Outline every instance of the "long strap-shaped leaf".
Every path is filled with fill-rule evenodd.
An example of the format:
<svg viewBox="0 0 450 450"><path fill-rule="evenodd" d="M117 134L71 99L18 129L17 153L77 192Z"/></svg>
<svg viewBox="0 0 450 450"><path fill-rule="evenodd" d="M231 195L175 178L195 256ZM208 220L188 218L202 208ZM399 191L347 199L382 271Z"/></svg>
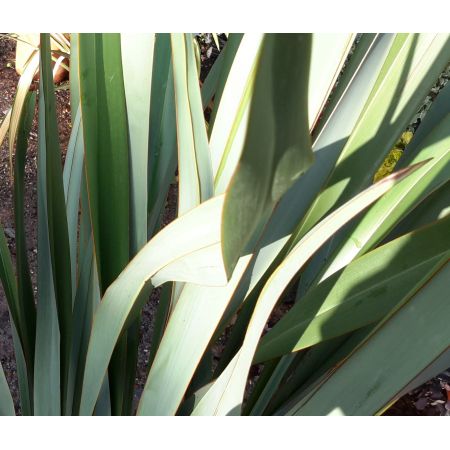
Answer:
<svg viewBox="0 0 450 450"><path fill-rule="evenodd" d="M172 34L171 38L173 71L175 91L178 145L179 196L178 209L180 215L184 213L211 197L213 193L213 181L211 161L206 130L198 78L191 35Z"/></svg>
<svg viewBox="0 0 450 450"><path fill-rule="evenodd" d="M24 320L21 316L20 306L18 296L18 289L13 267L11 256L2 226L0 224L0 277L12 319L17 328L22 324Z"/></svg>
<svg viewBox="0 0 450 450"><path fill-rule="evenodd" d="M212 130L213 118L216 104L220 103L220 98L223 92L227 77L241 40L243 34L239 34L231 34L227 41L225 46L220 53L218 57L209 71L202 85L202 90L201 94L202 98L202 105L205 110L211 101L214 97L214 103L209 122L208 131Z"/></svg>
<svg viewBox="0 0 450 450"><path fill-rule="evenodd" d="M251 397L246 403L246 409L249 407L251 415L257 414L260 408L259 414L263 413L270 415L280 408L284 403L292 398L298 390L302 388L312 376L314 380L321 376L322 372L318 372L324 365L328 368L336 363L334 356L336 349L342 349L350 339L346 335L341 337L326 341L315 346L304 352L286 355L279 359L276 367L277 371L284 369L284 378L277 384L275 384L272 376L264 386L264 390L257 402L253 401L254 407L252 410ZM283 382L289 376L289 383ZM273 375L277 375L275 370ZM362 332L358 330L357 334Z"/></svg>
<svg viewBox="0 0 450 450"><path fill-rule="evenodd" d="M45 165L45 177L43 181L46 185L46 218L48 229L48 239L50 255L50 265L48 269L52 273L58 316L58 320L61 337L61 379L62 401L64 405L67 385L71 345L72 323L72 297L70 255L70 251L63 182L56 116L55 97L51 67L50 40L48 35L42 34L41 39L40 96L39 114L44 118L40 125L40 146L39 151L43 153L42 158Z"/></svg>
<svg viewBox="0 0 450 450"><path fill-rule="evenodd" d="M220 105L223 93L228 81L229 74L243 37L243 33L232 33L229 36L225 46L222 50L210 71L209 71L202 88L202 102L204 109L206 107L213 96L214 96L214 103L210 118L208 131L210 136L213 129L219 105Z"/></svg>
<svg viewBox="0 0 450 450"><path fill-rule="evenodd" d="M282 249L288 238L314 197L315 187L311 184L324 179L333 166L344 144L344 138L349 135L365 102L364 97L369 93L376 76L377 71L381 65L391 41L390 36L383 36L370 49L362 65L356 69L353 77L330 118L330 133L326 133L318 146L322 151L315 154L317 158L313 166L301 177L276 206L272 216L255 248L252 263L247 255L239 262L228 285L223 288L209 288L198 286L191 286L181 294L180 303L173 313L188 318L183 328L172 326L170 321L166 332L167 338L163 349L155 362L155 375L147 381L158 394L148 398L146 411L157 411L161 414L173 414L183 395L195 368L210 339L215 340L246 297L258 285L267 269ZM196 341L195 352L189 352L190 342ZM247 42L247 34L241 44L237 58ZM224 170L230 170L234 167L228 159ZM168 382L172 387L170 392L157 386L165 386ZM236 330L240 340L246 331ZM195 307L190 300L190 296L196 299ZM205 316L209 317L208 321L201 320Z"/></svg>
<svg viewBox="0 0 450 450"><path fill-rule="evenodd" d="M84 150L83 131L81 119L81 111L79 107L75 116L69 141L66 154L66 158L63 173L63 180L67 215L69 239L70 243L71 271L71 276L74 281L72 284L72 295L73 301L75 297L77 274L77 244L78 230L79 208L80 192L84 160Z"/></svg>
<svg viewBox="0 0 450 450"><path fill-rule="evenodd" d="M325 278L346 265L358 255L365 253L375 245L409 212L437 188L450 179L450 137L447 132L450 125L450 114L441 122L425 142L423 149L412 162L417 163L432 158L429 163L398 185L376 204L350 229L340 234L339 238L343 243L329 256L330 264L320 279Z"/></svg>
<svg viewBox="0 0 450 450"><path fill-rule="evenodd" d="M450 286L450 265L447 259L433 277L418 290L407 303L398 308L386 319L376 329L343 363L329 373L305 399L291 409L287 414L304 415L374 415L398 397L398 393L411 382L411 376L422 371L448 350L450 343L450 330L448 326L448 318L450 314L450 304L448 300L448 290ZM404 334L405 329L412 330L407 339Z"/></svg>
<svg viewBox="0 0 450 450"><path fill-rule="evenodd" d="M44 112L43 95L39 99L39 149L37 165L38 215L38 229L37 256L38 260L37 283L38 292L37 309L35 361L33 402L34 401L34 415L50 415L54 416L61 415L60 368L60 335L53 279L54 275L51 269L51 260L49 238L47 206L46 163L45 126L46 116Z"/></svg>
<svg viewBox="0 0 450 450"><path fill-rule="evenodd" d="M207 303L208 296L223 304L223 308L227 308L225 314L221 313L222 319L214 335L213 340L218 337L244 300L251 296L256 297L271 272L271 263L275 269L286 253L282 248L314 199L320 187L333 167L365 103L365 98L369 94L392 40L392 36L380 36L366 52L355 69L351 78L329 117L326 128L314 142L315 160L312 167L303 175L277 204L270 220L266 225L263 233L255 247L252 263L239 265L240 274L233 273L233 277L241 277L239 284L232 289L215 288L213 293L199 287L190 295L206 299L203 307L208 313L198 310L199 314L208 314L211 322L216 323L215 313L217 302L212 309L210 303ZM229 340L226 349L230 349L231 358L239 347L233 348L232 341L241 344L247 324L242 320L243 329L239 329L240 320L233 328L232 334L237 337ZM220 373L230 360L223 355L216 370ZM176 349L182 347L185 339L189 342L191 338L187 335L180 339ZM199 323L193 316L188 316L193 323ZM165 376L170 378L170 371L168 371ZM181 355L186 353L180 350ZM194 333L195 328L190 332Z"/></svg>
<svg viewBox="0 0 450 450"><path fill-rule="evenodd" d="M70 38L70 74L69 78L70 84L70 97L71 115L72 123L74 123L78 109L80 100L79 67L79 33L71 33Z"/></svg>
<svg viewBox="0 0 450 450"><path fill-rule="evenodd" d="M12 109L10 109L6 114L0 126L0 147L3 143L3 141L7 134L9 129Z"/></svg>
<svg viewBox="0 0 450 450"><path fill-rule="evenodd" d="M10 168L12 173L12 163L14 151L14 147L19 127L19 124L26 97L28 93L34 77L39 68L40 55L38 51L35 50L30 57L25 69L19 80L17 87L14 101L11 112L9 127L9 146Z"/></svg>
<svg viewBox="0 0 450 450"><path fill-rule="evenodd" d="M28 373L28 366L25 359L19 337L16 329L13 323L11 323L11 328L13 340L15 360L16 360L17 374L19 389L21 411L23 416L29 416L33 415L33 378Z"/></svg>
<svg viewBox="0 0 450 450"><path fill-rule="evenodd" d="M129 159L125 96L122 69L120 36L116 34L79 34L79 45L81 109L82 114L90 212L94 237L95 252L99 268L102 291L106 289L127 263L129 258Z"/></svg>
<svg viewBox="0 0 450 450"><path fill-rule="evenodd" d="M405 167L411 164L414 159L418 157L417 153L423 149L425 140L429 141L429 136L433 134L436 128L439 124L450 112L450 84L446 84L433 101L428 111L422 120L411 141L407 146L403 155L396 167L399 168Z"/></svg>
<svg viewBox="0 0 450 450"><path fill-rule="evenodd" d="M331 171L356 123L359 115L365 104L365 97L369 94L386 53L391 43L391 37L383 36L370 48L344 93L340 101L331 114L323 131L317 138L313 145L315 161L308 171L302 176L278 203L258 245L260 250L255 254L255 261L252 270L250 286L249 290L253 289L281 251L297 225L302 219Z"/></svg>
<svg viewBox="0 0 450 450"><path fill-rule="evenodd" d="M450 40L448 35L401 35L397 36L388 55L358 123L343 151L326 187L318 197L302 223L294 234L292 240L292 246L324 216L341 205L372 182L372 176L381 164L387 153L393 146L401 133L406 127L423 99L450 58ZM338 242L332 239L318 253L309 264L301 281L302 291L307 287L327 259L328 255Z"/></svg>
<svg viewBox="0 0 450 450"><path fill-rule="evenodd" d="M15 351L18 368L18 377L23 379L18 380L21 392L23 414L32 414L32 409L30 395L32 391L32 385L34 366L35 338L36 328L36 310L27 254L26 235L24 219L24 178L26 154L28 146L28 139L34 115L36 102L36 93L29 93L25 100L17 135L16 155L14 169L14 210L16 230L16 260L18 284L18 296L21 319L23 323L12 325L18 332L15 341ZM17 348L20 339L22 343L21 348ZM23 368L19 368L23 362Z"/></svg>
<svg viewBox="0 0 450 450"><path fill-rule="evenodd" d="M232 415L240 413L247 377L262 331L269 316L280 296L296 274L311 256L328 238L353 217L388 191L397 181L418 168L418 166L413 166L406 171L394 174L361 193L318 224L303 238L274 272L265 285L260 295L250 322L247 331L242 347L196 408L193 414L200 415Z"/></svg>
<svg viewBox="0 0 450 450"><path fill-rule="evenodd" d="M397 227L395 227L385 240L388 241L426 225L446 216L450 215L450 180L431 194L417 207L402 220Z"/></svg>
<svg viewBox="0 0 450 450"><path fill-rule="evenodd" d="M182 214L198 205L212 196L214 191L212 167L199 84L199 74L194 53L193 38L192 34L171 34L172 60L175 97L178 152L178 215ZM177 283L173 287L171 305L175 304L184 285Z"/></svg>
<svg viewBox="0 0 450 450"><path fill-rule="evenodd" d="M128 263L130 256L130 184L129 161L129 141L126 110L126 103L122 64L120 34L79 34L80 85L81 105L83 125L87 182L90 214L94 239L94 252L97 262L101 290L102 294ZM128 336L124 335L118 344L110 369L111 387L114 414L121 414L123 405L126 373L126 367L122 361L126 356Z"/></svg>
<svg viewBox="0 0 450 450"><path fill-rule="evenodd" d="M329 188L322 193L299 231L298 236L302 235L316 223L331 207L335 207L347 200L362 188L368 186L371 182L373 174L381 164L386 154L392 147L429 90L450 57L450 41L447 35L434 35L406 36L399 35L396 39L388 56L355 130L341 155L338 163L328 183ZM339 181L347 178L351 174L349 183L339 183Z"/></svg>
<svg viewBox="0 0 450 450"><path fill-rule="evenodd" d="M229 282L224 286L217 287L199 286L191 284L185 286L170 317L162 340L149 374L139 406L138 415L174 415L178 409L196 369L206 349L233 294L250 259L249 255L240 259Z"/></svg>
<svg viewBox="0 0 450 450"><path fill-rule="evenodd" d="M259 58L254 89L250 106L249 121L242 155L232 181L227 192L224 208L224 217L222 229L222 243L225 266L230 275L239 258L252 237L259 223L297 178L311 165L313 158L309 133L307 96L311 42L311 35L294 35L278 34L265 36Z"/></svg>
<svg viewBox="0 0 450 450"><path fill-rule="evenodd" d="M126 324L128 318L132 320L133 307L137 308L143 305L134 305L140 293L150 282L155 285L169 280L202 283L206 281L215 285L225 285L226 281L220 249L220 221L223 204L223 196L213 198L171 223L152 239L135 257L112 285L108 289L95 315L89 346L84 379L80 413L86 415L92 413L114 346ZM204 277L205 263L202 257L196 259L196 252L202 253L210 247L214 247L214 252L208 252L208 280ZM178 276L170 270L170 264L180 264L184 265L184 270L179 272ZM159 271L163 271L156 281L151 281Z"/></svg>
<svg viewBox="0 0 450 450"><path fill-rule="evenodd" d="M209 341L213 335L219 321L235 292L242 275L249 263L249 257L245 256L238 264L229 283L226 287L210 288L199 286L189 286L184 289L169 321L160 349L157 354L142 398L139 410L140 414L175 414L197 365ZM248 83L248 73L237 70L241 66L233 66L228 79L234 83L226 86L211 139L211 147L215 136L217 147L210 149L220 154L219 147L220 137L224 130L220 127L234 127L232 117L227 118L221 111L226 111L229 105L239 105L240 96L232 96L231 86L240 87L238 91L245 90ZM236 55L235 64L239 61L246 64L246 68L250 71L253 64L249 55L255 56L259 48L259 38L254 36L245 36ZM292 212L292 207L286 204L286 211ZM196 298L195 305L190 301L190 297ZM168 383L172 386L170 390L164 389ZM200 319L205 316L209 317L208 322ZM247 55L247 60L240 61L243 55ZM248 284L244 280L242 284L247 288ZM229 156L224 154L222 160ZM188 345L195 341L195 345ZM210 302L213 297L215 302ZM235 111L230 107L229 111ZM282 219L279 225L283 225Z"/></svg>
<svg viewBox="0 0 450 450"><path fill-rule="evenodd" d="M403 388L394 398L384 405L382 409L377 412L377 414L382 414L393 404L402 397L406 395L414 390L418 387L426 383L438 374L440 374L445 371L450 367L450 347L445 351L443 352L424 369L420 371L410 383Z"/></svg>
<svg viewBox="0 0 450 450"><path fill-rule="evenodd" d="M177 164L177 154L176 129L175 125L176 121L173 73L171 61L171 51L170 34L158 33L155 38L154 59L152 78L150 115L148 173L148 237L153 237L160 225L162 213L166 200L170 185L174 181Z"/></svg>
<svg viewBox="0 0 450 450"><path fill-rule="evenodd" d="M333 275L313 289L292 308L262 339L254 360L258 362L277 357L289 352L299 350L382 319L396 304L400 302L443 256L450 253L450 219L446 218L420 231L403 236L357 259L344 269Z"/></svg>
<svg viewBox="0 0 450 450"><path fill-rule="evenodd" d="M162 222L162 212L166 203L167 195L170 185L174 180L177 161L176 127L172 126L176 121L173 73L171 59L171 46L169 34L156 34L152 81L150 116L150 134L148 182L149 189L148 202L148 235L150 239L155 235ZM163 289L155 316L155 322L151 339L152 345L149 357L150 366L158 348L167 320L171 305L172 284L167 284Z"/></svg>
<svg viewBox="0 0 450 450"><path fill-rule="evenodd" d="M147 241L148 172L149 138L149 126L144 126L150 119L153 55L155 39L154 34L135 34L121 33L121 49L127 113L128 130L130 145L130 251L132 257ZM124 407L123 414L130 414L132 405L138 352L140 317L138 316L127 332L127 371L126 376L127 390L124 395ZM142 295L148 295L145 291Z"/></svg>
<svg viewBox="0 0 450 450"><path fill-rule="evenodd" d="M354 40L355 35L350 33L315 33L312 37L311 57L310 76L308 94L308 107L309 125L310 129L314 128L329 97L336 84L336 80L342 69Z"/></svg>
<svg viewBox="0 0 450 450"><path fill-rule="evenodd" d="M330 113L334 110L354 77L361 63L366 57L371 48L384 34L365 33L360 36L359 41L355 47L351 55L347 55L347 60L345 64L345 70L342 70L339 76L339 82L335 85L331 94L328 98L328 102L322 110L318 122L311 131L314 139L320 133L330 117Z"/></svg>
<svg viewBox="0 0 450 450"><path fill-rule="evenodd" d="M147 241L147 179L149 136L149 127L145 124L149 123L152 79L153 54L155 38L154 34L130 34L126 33L121 35L121 47L124 75L124 79L130 146L131 216L131 251L134 255Z"/></svg>
<svg viewBox="0 0 450 450"><path fill-rule="evenodd" d="M249 105L254 82L257 60L264 34L247 33L241 39L238 35L230 42L236 49L236 53L229 62L230 67L221 82L225 85L220 89L216 98L209 131L210 137L210 145L216 195L224 193L230 182L232 176L239 161L243 147L247 125ZM225 57L228 51L225 49Z"/></svg>
<svg viewBox="0 0 450 450"><path fill-rule="evenodd" d="M85 176L81 183L80 207L81 211L80 228L79 276L74 306L74 327L71 364L69 401L73 400L71 408L73 414L78 415L79 411L87 350L94 314L100 302L101 295L95 256L93 249L93 239L89 212L88 197ZM108 386L108 378L106 375L99 399L97 403L96 412L101 404L105 407L104 411L111 415L111 404Z"/></svg>
<svg viewBox="0 0 450 450"><path fill-rule="evenodd" d="M15 191L16 235L18 273L20 284L16 281L11 257L4 234L3 228L0 224L0 281L2 282L11 317L20 337L20 344L26 356L28 372L31 377L33 372L35 321L36 316L30 278L26 258L26 247L24 243L23 212L23 170L27 145L27 139L34 111L35 95L30 95L24 102L24 108L18 130L19 137L18 148L18 157L16 163Z"/></svg>

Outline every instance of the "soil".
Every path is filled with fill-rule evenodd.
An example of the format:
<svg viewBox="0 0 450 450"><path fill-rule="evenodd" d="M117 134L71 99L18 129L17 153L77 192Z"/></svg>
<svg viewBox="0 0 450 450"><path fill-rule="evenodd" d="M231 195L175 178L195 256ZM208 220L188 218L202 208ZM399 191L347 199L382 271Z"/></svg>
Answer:
<svg viewBox="0 0 450 450"><path fill-rule="evenodd" d="M445 415L450 393L450 372L445 372L402 398L387 411L385 415ZM35 116L30 138L25 170L25 218L28 255L33 285L36 292L37 248L37 189L36 185L37 153L37 118ZM0 282L0 360L12 393L17 412L20 414L20 409L14 353L8 310L3 290ZM7 138L0 149L0 222L4 227L14 264L15 246L13 200L9 170L9 155ZM137 402L142 392L146 380L154 317L160 294L160 288L153 290L149 301L142 311L141 331L138 356L138 368L136 376L135 402ZM13 103L18 78L14 68L15 42L0 38L0 123ZM71 130L70 115L70 98L68 90L58 89L56 93L60 146L64 160ZM219 53L213 44L213 50L208 52L212 43L201 41L202 81ZM164 226L176 217L177 193L177 185L175 182L170 189L163 221ZM213 350L214 359L217 361L227 337L228 330ZM259 367L254 367L251 374L253 379L259 375ZM270 319L276 323L280 311Z"/></svg>

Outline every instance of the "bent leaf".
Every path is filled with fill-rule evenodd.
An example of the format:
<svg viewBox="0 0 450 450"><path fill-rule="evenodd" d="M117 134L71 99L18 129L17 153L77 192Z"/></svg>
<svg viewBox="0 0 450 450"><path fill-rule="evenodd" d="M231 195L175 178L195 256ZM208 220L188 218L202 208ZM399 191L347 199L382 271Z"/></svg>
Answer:
<svg viewBox="0 0 450 450"><path fill-rule="evenodd" d="M234 415L240 413L247 377L261 333L273 308L284 291L298 271L302 268L305 263L327 240L331 236L353 217L384 194L399 180L408 175L423 164L412 166L405 171L397 172L362 192L326 218L315 227L301 240L273 273L265 285L259 297L253 314L251 318L243 344L241 348L222 374L216 381L194 411L195 415Z"/></svg>
<svg viewBox="0 0 450 450"><path fill-rule="evenodd" d="M226 278L220 252L220 219L223 206L223 196L209 200L171 223L146 244L107 290L95 315L88 349L80 411L83 416L92 414L114 346L125 327L127 319L132 320L132 311L141 291L152 282L152 278L162 270L166 270L174 277L170 281L185 281L197 283L208 283L203 274L204 262L196 258L195 253L213 245L219 253L214 256L215 269L218 274L213 280L220 285L226 285ZM168 268L172 264L177 264L181 258L185 258L188 275L184 274L183 279L179 280ZM169 281L159 278L158 283Z"/></svg>
<svg viewBox="0 0 450 450"><path fill-rule="evenodd" d="M450 254L450 219L445 219L420 231L403 236L357 259L344 269L331 276L307 293L305 297L299 300L293 307L262 339L254 360L255 363L277 357L289 352L296 351L351 331L382 319L404 296L408 295L412 287L428 273L444 255Z"/></svg>
<svg viewBox="0 0 450 450"><path fill-rule="evenodd" d="M254 89L251 102L247 132L241 158L226 195L222 231L222 246L227 273L231 274L239 257L243 255L244 250L259 223L292 184L311 164L313 159L309 132L307 97L309 68L311 48L311 35L303 35L269 34L264 38L258 62Z"/></svg>

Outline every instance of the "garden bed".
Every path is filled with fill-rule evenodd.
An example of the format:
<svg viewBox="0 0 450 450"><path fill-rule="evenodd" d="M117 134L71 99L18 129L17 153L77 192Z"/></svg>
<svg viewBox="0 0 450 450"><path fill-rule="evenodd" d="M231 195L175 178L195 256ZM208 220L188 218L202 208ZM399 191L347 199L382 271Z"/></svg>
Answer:
<svg viewBox="0 0 450 450"><path fill-rule="evenodd" d="M445 415L450 393L450 371L444 373L423 385L401 399L387 411L385 415ZM27 236L28 254L33 286L36 291L37 255L37 188L36 179L37 157L37 119L35 116L30 139L25 172L25 223ZM9 168L9 158L8 143L4 142L0 150L0 221L4 227L9 246L14 259L15 253L15 245L13 201ZM15 359L7 306L3 291L0 286L0 359L17 408L19 403ZM15 45L13 41L0 38L0 120L2 120L13 101L18 78L14 68L14 56ZM160 290L155 288L142 314L138 369L136 381L136 399L140 396L145 382L154 312L158 301ZM70 115L70 98L68 90L59 89L56 94L60 145L64 156L71 130ZM170 189L164 220L165 225L176 216L177 187L175 183ZM208 43L201 44L203 64L202 73L203 78L211 66L217 51L207 53ZM217 352L220 354L220 344Z"/></svg>

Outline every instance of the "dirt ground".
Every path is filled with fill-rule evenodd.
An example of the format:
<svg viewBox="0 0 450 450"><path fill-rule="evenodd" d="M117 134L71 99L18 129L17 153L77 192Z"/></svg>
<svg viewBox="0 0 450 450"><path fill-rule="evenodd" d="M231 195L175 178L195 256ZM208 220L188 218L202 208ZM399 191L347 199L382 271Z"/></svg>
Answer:
<svg viewBox="0 0 450 450"><path fill-rule="evenodd" d="M445 404L448 400L446 386L450 391L450 371L444 373L402 398L386 412L386 415L445 415ZM33 284L36 291L37 249L37 189L36 185L37 151L37 120L35 116L27 157L25 173L25 220L27 236L28 255ZM0 221L4 228L13 257L15 257L15 246L13 202L9 169L8 143L4 142L0 149ZM15 360L8 312L3 290L0 285L0 359L16 405L19 405ZM14 69L14 56L15 42L0 38L0 122L6 114L13 101L18 77ZM144 387L154 315L161 290L155 289L142 313L142 318L135 395L137 401ZM64 158L71 130L70 117L70 98L68 90L58 90L56 94L60 144ZM164 218L166 224L176 216L177 187L174 183L171 188ZM202 45L202 76L204 77L217 53L214 47L213 57L206 57L206 48Z"/></svg>

